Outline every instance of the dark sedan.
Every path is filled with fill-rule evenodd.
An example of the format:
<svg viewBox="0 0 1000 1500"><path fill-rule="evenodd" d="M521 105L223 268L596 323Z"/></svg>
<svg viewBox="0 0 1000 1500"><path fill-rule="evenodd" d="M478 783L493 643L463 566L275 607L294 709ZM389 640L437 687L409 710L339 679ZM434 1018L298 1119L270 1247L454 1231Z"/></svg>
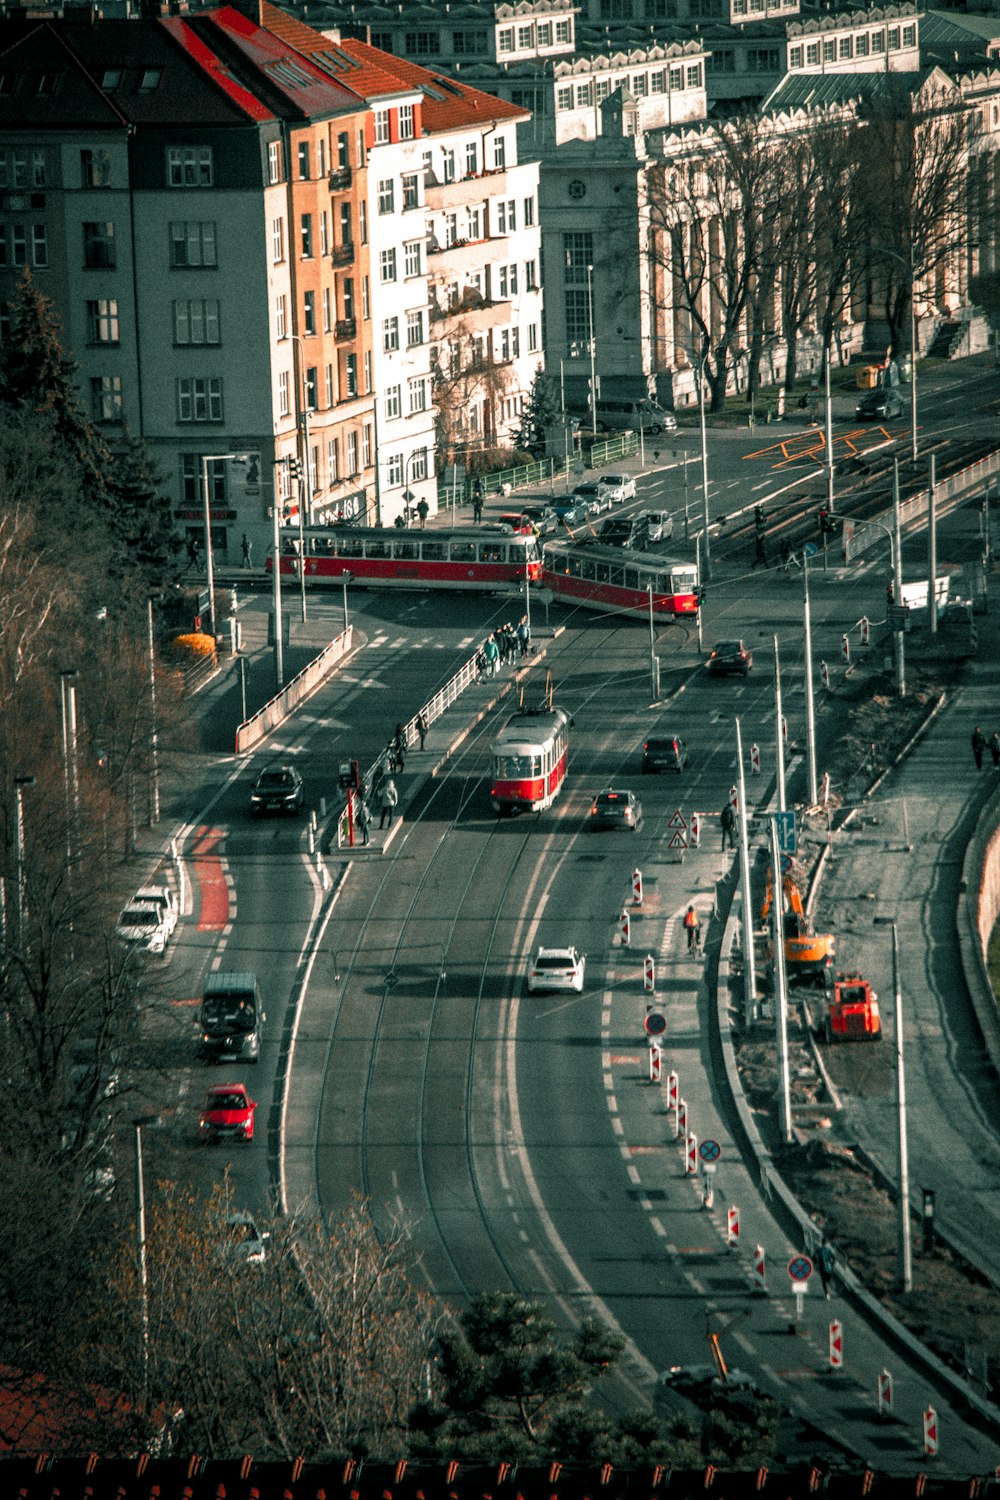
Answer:
<svg viewBox="0 0 1000 1500"><path fill-rule="evenodd" d="M715 675L737 674L746 675L750 672L753 660L752 653L741 640L719 641L710 655L707 665L708 671Z"/></svg>
<svg viewBox="0 0 1000 1500"><path fill-rule="evenodd" d="M609 788L596 796L590 809L589 818L589 825L592 830L607 828L624 828L634 832L638 829L642 821L642 807L632 791Z"/></svg>
<svg viewBox="0 0 1000 1500"><path fill-rule="evenodd" d="M302 777L293 766L283 765L263 770L255 781L250 798L250 808L253 815L284 812L294 815L299 813L303 806L304 797Z"/></svg>

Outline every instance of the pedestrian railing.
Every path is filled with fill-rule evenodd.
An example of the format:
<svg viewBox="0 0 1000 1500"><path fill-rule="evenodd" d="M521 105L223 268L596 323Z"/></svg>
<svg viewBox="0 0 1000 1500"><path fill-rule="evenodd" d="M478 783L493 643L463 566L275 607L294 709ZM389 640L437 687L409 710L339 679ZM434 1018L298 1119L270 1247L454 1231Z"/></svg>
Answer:
<svg viewBox="0 0 1000 1500"><path fill-rule="evenodd" d="M521 487L552 482L557 477L573 474L575 461L572 455L561 459L549 458L530 463L476 476L457 486L438 485L438 507L454 504L471 503L475 495L477 483L482 483L484 497L502 495Z"/></svg>
<svg viewBox="0 0 1000 1500"><path fill-rule="evenodd" d="M594 444L590 447L586 465L591 468L601 468L612 460L630 457L639 450L639 439L635 433L627 433Z"/></svg>

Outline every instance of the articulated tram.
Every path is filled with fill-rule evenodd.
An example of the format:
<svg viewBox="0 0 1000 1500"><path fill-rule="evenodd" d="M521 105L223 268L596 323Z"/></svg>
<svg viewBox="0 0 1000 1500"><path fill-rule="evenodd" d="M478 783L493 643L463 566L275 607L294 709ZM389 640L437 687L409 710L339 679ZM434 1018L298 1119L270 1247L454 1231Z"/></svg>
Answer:
<svg viewBox="0 0 1000 1500"><path fill-rule="evenodd" d="M406 588L512 592L523 587L526 576L534 584L541 580L541 552L534 536L467 527L453 530L405 531L384 528L304 527L304 561L306 581L319 585L340 586L346 576L351 585ZM281 575L299 576L298 537L287 541L281 555Z"/></svg>
<svg viewBox="0 0 1000 1500"><path fill-rule="evenodd" d="M568 753L568 731L572 721L566 711L558 709L536 711L524 711L511 718L499 733L491 748L492 771L491 798L494 808L502 814L521 809L535 811L547 808L559 793L566 776Z"/></svg>
<svg viewBox="0 0 1000 1500"><path fill-rule="evenodd" d="M544 550L543 581L563 603L578 605L585 608L648 619L651 593L654 617L696 614L699 607L700 592L696 565L651 554L640 555L622 548L564 542L547 543Z"/></svg>

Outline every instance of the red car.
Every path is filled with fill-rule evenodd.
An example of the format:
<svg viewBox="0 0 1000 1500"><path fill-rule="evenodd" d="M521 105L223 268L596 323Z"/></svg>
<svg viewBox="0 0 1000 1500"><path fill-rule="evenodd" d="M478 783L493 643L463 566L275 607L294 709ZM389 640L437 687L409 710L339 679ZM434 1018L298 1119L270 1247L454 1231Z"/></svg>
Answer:
<svg viewBox="0 0 1000 1500"><path fill-rule="evenodd" d="M245 1085L241 1083L215 1085L207 1089L200 1117L200 1138L206 1142L228 1138L251 1141L254 1134L254 1116L257 1104L250 1096Z"/></svg>

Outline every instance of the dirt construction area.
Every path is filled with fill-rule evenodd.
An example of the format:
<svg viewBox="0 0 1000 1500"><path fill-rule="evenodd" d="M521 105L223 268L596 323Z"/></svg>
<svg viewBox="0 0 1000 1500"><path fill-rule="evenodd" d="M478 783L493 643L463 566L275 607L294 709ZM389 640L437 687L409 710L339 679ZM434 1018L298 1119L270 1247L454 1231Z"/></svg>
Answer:
<svg viewBox="0 0 1000 1500"><path fill-rule="evenodd" d="M897 1209L882 1179L849 1143L838 1144L836 1118L815 1056L827 1007L822 990L795 989L789 995L790 1070L796 1142L788 1147L779 1141L775 1114L778 1082L773 1038L744 1037L738 1047L738 1065L746 1097L776 1166L799 1202L868 1290L945 1362L961 1372L967 1369L967 1340L974 1335L976 1348L993 1351L987 1370L979 1366L969 1371L981 1389L984 1376L995 1390L1000 1386L1000 1292L938 1241L928 1254L918 1222L913 1223L913 1289L906 1296L897 1289ZM886 690L885 680L862 676L837 691L838 702L827 717L824 762L830 769L833 789L828 808L802 816L802 847L819 848L846 811L845 801L854 802L899 755L946 692L946 675L931 668L912 677L909 696L902 701ZM891 1045L858 1045L823 1049L823 1060L834 1087L856 1098L893 1098L895 1053ZM796 861L792 871L803 894L807 890L810 868ZM755 905L763 891L763 867L756 869ZM762 969L768 963L758 939Z"/></svg>

